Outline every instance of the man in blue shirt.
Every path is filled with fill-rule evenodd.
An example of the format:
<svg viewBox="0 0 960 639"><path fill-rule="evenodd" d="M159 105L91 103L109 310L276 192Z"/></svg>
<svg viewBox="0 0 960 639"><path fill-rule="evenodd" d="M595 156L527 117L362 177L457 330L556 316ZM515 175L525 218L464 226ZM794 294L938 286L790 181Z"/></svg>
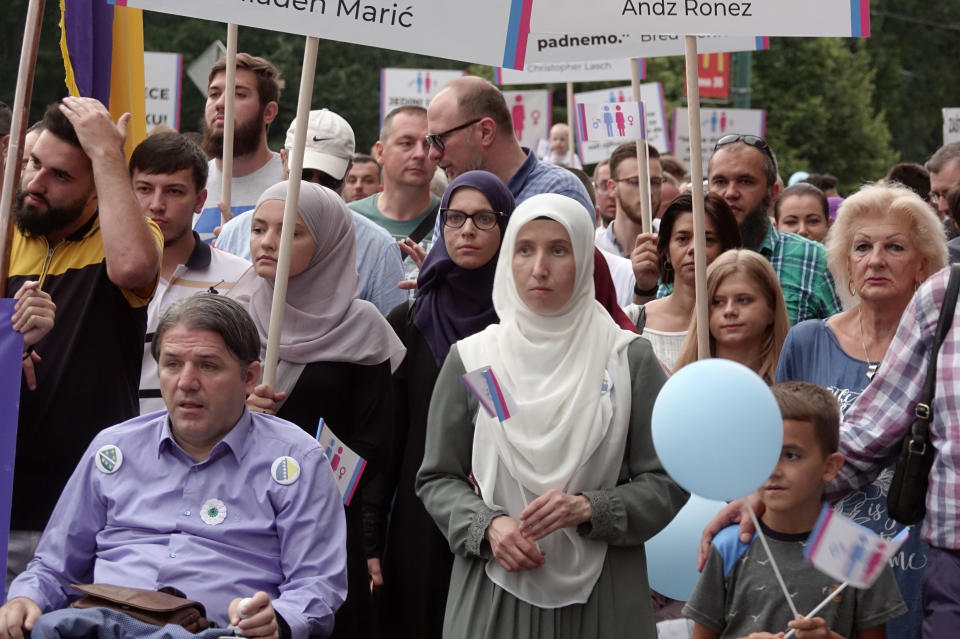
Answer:
<svg viewBox="0 0 960 639"><path fill-rule="evenodd" d="M149 589L171 586L205 605L208 618L219 625L238 625L244 636L300 639L332 632L334 613L346 597L345 548L346 526L340 493L319 444L298 427L273 416L247 411L246 398L260 379L260 339L255 325L240 305L222 295L198 294L173 305L160 320L152 345L167 410L142 416L102 431L92 441L65 488L30 564L11 585L8 602L0 609L0 636L20 636L21 627L31 630L51 624L63 613L41 618L41 614L62 609L80 595L69 584L102 583Z"/></svg>
<svg viewBox="0 0 960 639"><path fill-rule="evenodd" d="M451 180L461 173L481 168L498 176L512 192L518 205L529 197L541 193L555 193L570 197L581 203L588 212L594 212L594 206L586 190L575 175L560 166L539 161L534 153L521 146L515 135L510 111L501 92L487 80L473 75L452 80L430 103L427 114L429 157L443 169ZM439 218L434 235L441 238Z"/></svg>

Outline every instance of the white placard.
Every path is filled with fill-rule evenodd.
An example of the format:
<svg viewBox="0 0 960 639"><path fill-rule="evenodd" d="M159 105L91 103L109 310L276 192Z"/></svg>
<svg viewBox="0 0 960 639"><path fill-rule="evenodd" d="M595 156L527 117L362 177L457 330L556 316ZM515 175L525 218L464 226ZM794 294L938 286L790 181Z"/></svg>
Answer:
<svg viewBox="0 0 960 639"><path fill-rule="evenodd" d="M729 134L753 135L764 138L766 111L752 109L701 109L702 161L703 172L706 178L709 161L716 143L722 137ZM676 108L673 113L674 155L688 166L691 166L689 135L689 125L687 108Z"/></svg>
<svg viewBox="0 0 960 639"><path fill-rule="evenodd" d="M503 95L511 112L515 134L521 145L535 150L542 139L547 141L552 123L552 91L546 90L532 90L530 91L504 91Z"/></svg>
<svg viewBox="0 0 960 639"><path fill-rule="evenodd" d="M942 108L943 118L943 144L945 145L954 142L960 142L960 108Z"/></svg>
<svg viewBox="0 0 960 639"><path fill-rule="evenodd" d="M585 142L601 140L615 140L620 141L645 139L645 134L643 116L643 106L641 102L608 102L604 103L582 103L577 105L578 132L581 140Z"/></svg>
<svg viewBox="0 0 960 639"><path fill-rule="evenodd" d="M428 107L430 100L452 80L463 76L466 72L454 70L383 68L381 72L381 108L380 117L381 123L386 115L391 111L401 106L412 105Z"/></svg>
<svg viewBox="0 0 960 639"><path fill-rule="evenodd" d="M587 5L581 0L528 0L531 7L530 30L534 33L602 33L608 31L611 25L629 33L696 34L791 36L814 36L869 37L869 0L594 0Z"/></svg>
<svg viewBox="0 0 960 639"><path fill-rule="evenodd" d="M659 82L653 83L642 83L640 87L641 99L645 106L647 141L661 153L667 153L670 149L666 123L666 115L662 87ZM591 164L607 159L615 148L624 141L621 140L608 140L586 141L579 139L579 125L578 128L578 151L583 164ZM630 85L595 91L581 92L575 95L575 103L580 104L595 103L626 102L632 100L632 90Z"/></svg>
<svg viewBox="0 0 960 639"><path fill-rule="evenodd" d="M551 62L537 62L525 64L523 71L498 67L495 71L495 83L503 85L557 83L574 82L593 82L617 80L629 80L631 76L631 60L624 58L603 60ZM645 77L645 64L640 59L638 62L641 78Z"/></svg>
<svg viewBox="0 0 960 639"><path fill-rule="evenodd" d="M147 130L159 124L168 125L179 131L180 125L182 54L172 53L144 52L144 73L146 122Z"/></svg>
<svg viewBox="0 0 960 639"><path fill-rule="evenodd" d="M482 5L464 0L408 0L402 3L378 0L118 0L116 4L220 22L229 22L244 26L435 56L494 66L522 68L528 34L529 0L485 0Z"/></svg>
<svg viewBox="0 0 960 639"><path fill-rule="evenodd" d="M610 33L606 35L539 34L532 33L528 37L525 61L526 65L550 62L579 62L588 60L642 58L684 55L684 36L647 33ZM698 37L698 52L702 54L712 53L765 50L769 48L769 39L765 37L741 36L723 36L703 35Z"/></svg>

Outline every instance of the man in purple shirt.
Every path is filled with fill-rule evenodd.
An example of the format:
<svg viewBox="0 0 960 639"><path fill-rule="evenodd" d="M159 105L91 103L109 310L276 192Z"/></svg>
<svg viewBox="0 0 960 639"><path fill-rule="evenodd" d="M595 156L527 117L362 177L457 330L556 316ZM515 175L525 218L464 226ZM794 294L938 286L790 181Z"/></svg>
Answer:
<svg viewBox="0 0 960 639"><path fill-rule="evenodd" d="M273 416L247 411L246 398L260 379L260 342L257 329L242 307L221 295L199 294L172 305L159 322L151 348L158 363L161 392L168 410L141 416L102 431L93 440L65 488L26 571L11 584L8 601L0 610L0 636L16 637L45 623L40 614L64 608L79 595L69 584L102 583L151 589L172 586L203 604L212 623L238 626L244 636L299 639L330 634L335 612L346 596L344 513L340 495L320 446L299 428Z"/></svg>

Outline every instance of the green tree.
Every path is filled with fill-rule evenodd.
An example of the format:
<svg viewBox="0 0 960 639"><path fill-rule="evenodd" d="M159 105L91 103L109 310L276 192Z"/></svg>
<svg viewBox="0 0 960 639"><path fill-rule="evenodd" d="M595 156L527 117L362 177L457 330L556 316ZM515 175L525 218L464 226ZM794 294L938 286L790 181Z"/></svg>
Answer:
<svg viewBox="0 0 960 639"><path fill-rule="evenodd" d="M767 138L777 153L781 174L786 178L795 171L828 172L838 177L842 191L849 192L864 182L879 179L898 158L898 154L891 145L891 136L883 113L877 111L873 104L875 72L864 42L829 38L779 38L772 41L770 50L753 55L753 95L751 106L767 110Z"/></svg>

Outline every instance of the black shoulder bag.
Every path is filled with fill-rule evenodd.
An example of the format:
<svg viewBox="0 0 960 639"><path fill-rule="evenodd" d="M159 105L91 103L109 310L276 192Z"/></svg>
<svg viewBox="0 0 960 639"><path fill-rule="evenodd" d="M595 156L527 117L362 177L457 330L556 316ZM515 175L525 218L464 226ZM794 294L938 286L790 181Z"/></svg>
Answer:
<svg viewBox="0 0 960 639"><path fill-rule="evenodd" d="M932 407L935 391L938 354L943 341L952 324L960 283L960 264L951 265L951 270L935 333L921 399L915 407L915 417L908 434L904 437L887 498L888 515L895 520L906 525L916 524L924 519L926 513L925 500L928 488L929 475L936 452L931 443L929 428L932 417Z"/></svg>

